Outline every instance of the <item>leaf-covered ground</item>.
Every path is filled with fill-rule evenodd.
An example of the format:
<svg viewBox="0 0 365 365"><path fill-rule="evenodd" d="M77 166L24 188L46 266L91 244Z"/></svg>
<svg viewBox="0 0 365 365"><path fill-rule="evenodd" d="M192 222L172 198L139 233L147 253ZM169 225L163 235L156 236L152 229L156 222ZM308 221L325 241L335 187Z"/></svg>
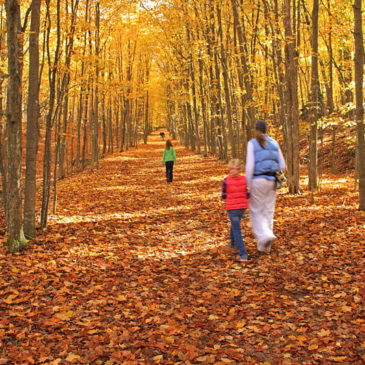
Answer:
<svg viewBox="0 0 365 365"><path fill-rule="evenodd" d="M102 160L100 171L76 174L59 183L58 214L50 217L49 231L41 234L24 253L6 257L4 245L0 250L0 364L154 364L230 364L282 363L289 364L337 363L356 364L365 362L364 254L365 216L356 210L356 195L352 193L353 181L341 178L322 180L322 189L311 203L311 195L305 192L298 197L280 193L276 214L276 232L279 239L271 257L258 258L247 216L242 224L250 260L246 265L238 264L227 248L228 221L220 196L221 181L226 171L225 165L210 158L198 157L181 147L177 147L178 161L175 171L175 182L171 185L166 184L161 159L163 144L154 134L149 144Z"/></svg>

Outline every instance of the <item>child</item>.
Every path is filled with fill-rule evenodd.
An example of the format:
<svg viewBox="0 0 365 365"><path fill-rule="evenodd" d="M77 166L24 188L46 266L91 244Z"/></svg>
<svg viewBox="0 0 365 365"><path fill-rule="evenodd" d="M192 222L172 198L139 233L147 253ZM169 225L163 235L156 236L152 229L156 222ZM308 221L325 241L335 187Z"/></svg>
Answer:
<svg viewBox="0 0 365 365"><path fill-rule="evenodd" d="M174 163L176 163L176 154L174 149L170 140L166 140L166 146L163 153L163 158L162 163L165 164L166 168L166 176L167 182L172 182L173 180L173 171Z"/></svg>
<svg viewBox="0 0 365 365"><path fill-rule="evenodd" d="M248 197L246 179L244 176L240 175L241 163L239 159L234 159L229 162L229 175L223 180L222 195L222 199L225 199L226 204L225 204L231 223L230 236L232 248L237 247L239 256L238 257L239 261L246 262L248 257L246 251L242 235L240 223L243 216L248 206Z"/></svg>

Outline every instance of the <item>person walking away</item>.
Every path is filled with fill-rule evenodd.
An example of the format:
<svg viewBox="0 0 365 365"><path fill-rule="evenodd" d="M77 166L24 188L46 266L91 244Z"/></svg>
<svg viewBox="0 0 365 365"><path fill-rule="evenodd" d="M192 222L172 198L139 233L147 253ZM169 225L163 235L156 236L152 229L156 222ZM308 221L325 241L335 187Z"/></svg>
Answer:
<svg viewBox="0 0 365 365"><path fill-rule="evenodd" d="M248 207L248 197L246 179L244 176L240 175L241 163L239 159L234 159L229 162L229 175L223 180L222 189L222 197L225 201L225 205L231 224L230 233L231 247L233 248L238 247L238 260L243 262L247 261L248 257L242 235L241 227L240 223L245 212Z"/></svg>
<svg viewBox="0 0 365 365"><path fill-rule="evenodd" d="M164 141L165 137L165 133L164 132L160 132L160 136L162 141Z"/></svg>
<svg viewBox="0 0 365 365"><path fill-rule="evenodd" d="M174 163L176 163L176 155L175 150L170 140L166 140L166 146L163 153L163 158L162 163L165 164L166 168L166 176L167 182L171 183L173 180L173 171Z"/></svg>
<svg viewBox="0 0 365 365"><path fill-rule="evenodd" d="M256 138L249 141L247 149L246 172L247 185L250 190L250 199L249 206L253 232L257 241L257 248L260 253L269 253L271 249L272 243L276 238L273 232L273 221L276 198L276 172L280 170L284 170L286 166L284 158L278 143L267 134L268 126L265 121L261 120L256 123L255 133Z"/></svg>

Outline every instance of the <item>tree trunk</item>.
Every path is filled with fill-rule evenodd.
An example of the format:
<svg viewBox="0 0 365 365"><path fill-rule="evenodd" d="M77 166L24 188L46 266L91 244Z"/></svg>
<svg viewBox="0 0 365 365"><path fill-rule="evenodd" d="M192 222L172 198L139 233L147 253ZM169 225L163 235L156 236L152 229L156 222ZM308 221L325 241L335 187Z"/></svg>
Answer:
<svg viewBox="0 0 365 365"><path fill-rule="evenodd" d="M0 172L2 179L2 196L4 213L6 226L8 225L8 217L7 200L8 196L7 191L7 178L5 156L6 155L5 151L5 147L3 143L6 140L3 136L3 128L1 124L0 127ZM0 117L0 121L2 118L2 112L1 110Z"/></svg>
<svg viewBox="0 0 365 365"><path fill-rule="evenodd" d="M300 167L299 144L299 116L298 93L298 77L297 52L295 46L295 38L292 31L291 10L291 0L285 0L285 20L284 18L286 44L285 49L285 66L286 92L287 122L288 137L287 138L287 159L288 181L289 192L292 194L298 193L300 185Z"/></svg>
<svg viewBox="0 0 365 365"><path fill-rule="evenodd" d="M21 135L22 131L22 63L23 53L21 41L22 38L20 20L20 5L18 0L6 0L7 28L8 62L8 70L9 78L8 83L7 106L7 151L9 158L7 169L8 193L8 197L7 201L8 207L8 237L7 241L9 253L18 252L27 245L24 235L22 221L22 204L21 181L22 147Z"/></svg>
<svg viewBox="0 0 365 365"><path fill-rule="evenodd" d="M36 236L35 210L36 188L36 167L38 147L39 127L38 123L39 111L39 42L40 14L41 0L32 0L31 9L31 25L29 39L29 76L28 95L27 118L26 141L26 161L25 184L24 207L24 233L27 238L32 238Z"/></svg>
<svg viewBox="0 0 365 365"><path fill-rule="evenodd" d="M148 85L149 84L150 68L150 63L148 59L146 61L146 82L147 86L146 87L146 91L144 107L144 144L147 144L148 136L150 131L149 130L149 97L150 99Z"/></svg>
<svg viewBox="0 0 365 365"><path fill-rule="evenodd" d="M96 25L95 43L95 94L93 98L93 102L92 109L93 113L92 124L92 168L96 167L97 170L99 167L99 122L98 124L99 112L99 59L98 61L100 50L100 5L98 0L95 6L95 27Z"/></svg>
<svg viewBox="0 0 365 365"><path fill-rule="evenodd" d="M237 33L239 46L239 51L242 70L239 70L240 75L239 76L245 84L246 94L244 97L242 94L242 100L244 100L243 108L246 109L246 103L250 104L247 109L248 124L246 128L246 140L248 141L252 136L252 129L254 128L256 111L253 105L253 86L252 82L250 78L250 73L249 64L247 59L246 42L246 38L244 30L242 27L239 17L237 2L237 0L231 0L234 19L235 19Z"/></svg>
<svg viewBox="0 0 365 365"><path fill-rule="evenodd" d="M218 33L220 37L221 60L223 73L223 78L225 95L226 103L227 114L228 126L229 138L231 146L231 150L232 158L237 158L236 147L236 139L234 135L233 128L232 112L231 103L231 98L229 86L228 60L227 59L225 49L223 42L223 33L221 15L221 10L217 5L218 23Z"/></svg>
<svg viewBox="0 0 365 365"><path fill-rule="evenodd" d="M363 86L364 47L364 43L362 25L363 24L362 17L362 0L354 0L354 5L353 7L355 23L354 29L355 51L355 76L356 108L357 132L357 144L359 168L358 167L359 175L359 209L365 212L365 151L364 128Z"/></svg>
<svg viewBox="0 0 365 365"><path fill-rule="evenodd" d="M311 74L311 91L310 114L310 120L311 124L310 131L309 160L309 186L310 190L316 190L318 187L317 164L318 160L318 149L317 142L318 138L319 94L319 80L318 57L318 26L319 4L319 0L313 0L312 23L312 41L311 39L312 47Z"/></svg>
<svg viewBox="0 0 365 365"><path fill-rule="evenodd" d="M42 198L41 221L41 227L46 229L47 223L50 194L51 180L51 160L52 156L51 147L51 134L54 121L54 113L57 71L60 54L61 31L60 18L60 0L57 0L57 42L54 54L54 59L52 64L50 50L50 35L51 31L50 14L50 0L46 0L48 21L47 38L47 49L49 64L49 108L46 119L46 131L44 151L43 170L43 189Z"/></svg>

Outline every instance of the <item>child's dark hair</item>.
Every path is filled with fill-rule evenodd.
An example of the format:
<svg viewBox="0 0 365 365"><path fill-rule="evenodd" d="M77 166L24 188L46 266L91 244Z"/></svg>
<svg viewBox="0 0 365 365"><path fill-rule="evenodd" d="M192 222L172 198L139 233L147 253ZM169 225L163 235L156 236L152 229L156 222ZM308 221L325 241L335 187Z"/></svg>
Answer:
<svg viewBox="0 0 365 365"><path fill-rule="evenodd" d="M265 135L268 129L268 126L265 120L259 120L256 124L255 130L262 132L256 138L257 141L261 147L262 148L264 149L267 142L266 136Z"/></svg>
<svg viewBox="0 0 365 365"><path fill-rule="evenodd" d="M167 140L166 143L166 147L165 147L167 151L168 149L169 151L170 147L172 147L172 144L170 140Z"/></svg>

